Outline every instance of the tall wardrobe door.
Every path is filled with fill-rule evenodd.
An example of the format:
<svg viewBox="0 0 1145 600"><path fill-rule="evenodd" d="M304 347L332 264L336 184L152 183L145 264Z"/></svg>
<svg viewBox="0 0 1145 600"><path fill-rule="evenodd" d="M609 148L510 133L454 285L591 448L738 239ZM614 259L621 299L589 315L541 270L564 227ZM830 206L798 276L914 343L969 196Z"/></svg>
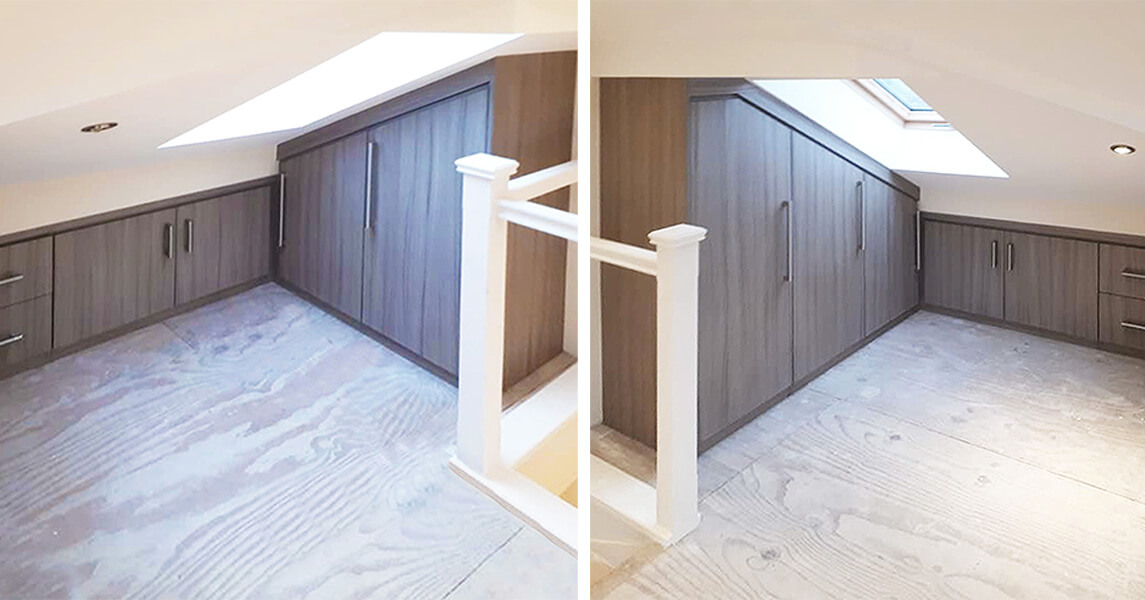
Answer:
<svg viewBox="0 0 1145 600"><path fill-rule="evenodd" d="M876 178L865 174L863 194L866 228L865 261L865 320L864 335L869 335L918 304L918 274L916 270L915 220L916 204L913 199Z"/></svg>
<svg viewBox="0 0 1145 600"><path fill-rule="evenodd" d="M794 379L798 381L825 365L864 337L864 258L860 243L862 225L858 182L863 178L861 171L838 156L799 134L793 136L793 202L795 209L794 337Z"/></svg>
<svg viewBox="0 0 1145 600"><path fill-rule="evenodd" d="M389 338L449 372L456 373L458 358L461 218L461 179L454 164L455 159L488 149L488 89L483 87L385 122L369 132L369 140L374 146L371 223L366 237L363 322Z"/></svg>
<svg viewBox="0 0 1145 600"><path fill-rule="evenodd" d="M279 268L283 279L354 319L361 317L364 213L365 206L366 138L364 133L358 133L283 161L280 167L285 176L284 245L280 253Z"/></svg>
<svg viewBox="0 0 1145 600"><path fill-rule="evenodd" d="M699 430L701 445L792 384L792 285L788 280L788 229L790 215L791 183L791 130L738 98L696 101L691 106L691 140L689 206L689 222L708 228L708 238L700 244L699 351Z"/></svg>

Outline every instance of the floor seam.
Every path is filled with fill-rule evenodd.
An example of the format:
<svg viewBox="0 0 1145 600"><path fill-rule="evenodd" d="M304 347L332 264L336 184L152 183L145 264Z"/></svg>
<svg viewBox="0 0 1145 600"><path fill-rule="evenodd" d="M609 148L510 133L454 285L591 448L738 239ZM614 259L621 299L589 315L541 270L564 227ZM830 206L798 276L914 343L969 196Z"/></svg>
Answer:
<svg viewBox="0 0 1145 600"><path fill-rule="evenodd" d="M160 322L163 326L169 330L175 337L187 347L190 351L194 352L198 351L191 344L188 340L183 337L175 328L171 326L167 320L165 320Z"/></svg>
<svg viewBox="0 0 1145 600"><path fill-rule="evenodd" d="M479 570L486 564L498 553L523 532L525 526L522 525L511 535L503 542L494 549L447 592L441 599L446 600L451 596L467 581Z"/></svg>

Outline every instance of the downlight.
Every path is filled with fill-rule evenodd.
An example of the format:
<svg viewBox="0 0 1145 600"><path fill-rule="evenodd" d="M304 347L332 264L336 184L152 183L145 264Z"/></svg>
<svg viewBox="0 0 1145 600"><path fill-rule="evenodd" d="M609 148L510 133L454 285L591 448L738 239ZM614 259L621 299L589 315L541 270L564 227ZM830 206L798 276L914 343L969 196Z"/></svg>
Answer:
<svg viewBox="0 0 1145 600"><path fill-rule="evenodd" d="M1112 146L1111 145L1110 150L1115 154L1123 156L1129 155L1135 153L1136 149L1134 147L1124 144L1116 144Z"/></svg>
<svg viewBox="0 0 1145 600"><path fill-rule="evenodd" d="M118 122L103 122L86 126L81 128L81 132L86 133L100 133L114 128L118 126Z"/></svg>

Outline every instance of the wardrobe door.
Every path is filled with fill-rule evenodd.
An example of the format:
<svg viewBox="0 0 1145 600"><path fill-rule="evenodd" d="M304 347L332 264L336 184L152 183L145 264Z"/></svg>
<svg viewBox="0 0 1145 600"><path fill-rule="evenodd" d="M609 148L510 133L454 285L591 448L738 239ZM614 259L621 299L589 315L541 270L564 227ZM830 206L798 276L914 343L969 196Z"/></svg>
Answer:
<svg viewBox="0 0 1145 600"><path fill-rule="evenodd" d="M863 338L864 324L864 253L861 247L861 193L859 185L864 174L853 165L800 134L793 136L793 203L795 208L794 337L794 380L801 380L826 364Z"/></svg>
<svg viewBox="0 0 1145 600"><path fill-rule="evenodd" d="M1005 317L1006 321L1093 341L1098 340L1098 244L1040 235L1006 232L1005 237Z"/></svg>
<svg viewBox="0 0 1145 600"><path fill-rule="evenodd" d="M871 175L864 175L863 196L863 220L865 227L864 273L865 281L865 319L864 336L871 334L918 304L918 273L916 269L916 239L915 222L916 204L913 199Z"/></svg>
<svg viewBox="0 0 1145 600"><path fill-rule="evenodd" d="M791 207L791 130L739 98L694 101L691 106L691 154L688 221L708 229L707 239L700 244L699 349L699 434L702 445L792 384L792 290L789 247L792 217L799 218L799 206Z"/></svg>
<svg viewBox="0 0 1145 600"><path fill-rule="evenodd" d="M362 132L287 159L280 164L281 172L285 174L284 218L284 238L279 259L279 272L283 279L345 314L357 319L361 318L363 232L365 208L366 135Z"/></svg>
<svg viewBox="0 0 1145 600"><path fill-rule="evenodd" d="M997 319L1003 319L1004 232L995 230L926 220L923 226L923 296L925 304Z"/></svg>
<svg viewBox="0 0 1145 600"><path fill-rule="evenodd" d="M461 180L453 161L488 149L488 89L483 87L387 121L368 132L372 153L370 221L366 235L363 322L384 335L450 373L457 373L459 333L461 208Z"/></svg>

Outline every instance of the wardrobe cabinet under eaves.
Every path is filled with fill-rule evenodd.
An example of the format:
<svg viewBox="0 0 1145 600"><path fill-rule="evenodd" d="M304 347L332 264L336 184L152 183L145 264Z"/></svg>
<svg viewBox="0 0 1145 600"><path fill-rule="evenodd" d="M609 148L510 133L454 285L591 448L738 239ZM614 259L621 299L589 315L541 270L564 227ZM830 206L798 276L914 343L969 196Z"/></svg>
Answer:
<svg viewBox="0 0 1145 600"><path fill-rule="evenodd" d="M488 152L519 161L519 176L571 160L575 90L575 52L562 52L499 57L282 144L278 149L285 193L281 199L280 279L348 319L369 328L402 353L450 380L458 370L461 254L462 182L453 161L476 152ZM563 352L566 241L511 224L508 243L505 385L510 386ZM535 200L567 211L570 202L567 187Z"/></svg>
<svg viewBox="0 0 1145 600"><path fill-rule="evenodd" d="M711 446L861 345L918 305L916 186L862 154L753 85L743 80L608 79L601 80L601 236L646 248L648 231L683 221L708 228L708 237L700 243L699 286L699 446L703 449ZM655 389L638 380L655 381L654 289L639 275L602 266L601 287L603 416L605 425L650 446L655 446Z"/></svg>

